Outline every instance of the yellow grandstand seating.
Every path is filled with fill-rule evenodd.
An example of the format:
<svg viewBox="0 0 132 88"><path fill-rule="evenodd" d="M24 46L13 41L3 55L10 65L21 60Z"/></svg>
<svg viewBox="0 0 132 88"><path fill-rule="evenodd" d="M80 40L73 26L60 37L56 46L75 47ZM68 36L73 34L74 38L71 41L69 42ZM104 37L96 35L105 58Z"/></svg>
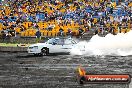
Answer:
<svg viewBox="0 0 132 88"><path fill-rule="evenodd" d="M41 36L44 36L44 32L41 32Z"/></svg>
<svg viewBox="0 0 132 88"><path fill-rule="evenodd" d="M106 23L106 27L110 27L110 24L108 23Z"/></svg>
<svg viewBox="0 0 132 88"><path fill-rule="evenodd" d="M36 6L35 10L41 10L42 8L42 6Z"/></svg>
<svg viewBox="0 0 132 88"><path fill-rule="evenodd" d="M73 24L72 22L71 27L74 28L75 26L74 22Z"/></svg>
<svg viewBox="0 0 132 88"><path fill-rule="evenodd" d="M35 10L35 8L31 8L30 11L30 12L34 12Z"/></svg>
<svg viewBox="0 0 132 88"><path fill-rule="evenodd" d="M130 28L128 28L127 31L128 33L130 30Z"/></svg>
<svg viewBox="0 0 132 88"><path fill-rule="evenodd" d="M25 8L23 8L22 11L24 13L28 13L28 10Z"/></svg>
<svg viewBox="0 0 132 88"><path fill-rule="evenodd" d="M23 36L28 37L29 36L29 32L27 31L25 31L25 35Z"/></svg>
<svg viewBox="0 0 132 88"><path fill-rule="evenodd" d="M41 29L40 31L42 35L43 37L44 35L43 34L45 30Z"/></svg>
<svg viewBox="0 0 132 88"><path fill-rule="evenodd" d="M64 28L64 34L66 37L66 33L67 33L69 28Z"/></svg>
<svg viewBox="0 0 132 88"><path fill-rule="evenodd" d="M67 26L68 27L70 27L72 25L68 23Z"/></svg>
<svg viewBox="0 0 132 88"><path fill-rule="evenodd" d="M11 12L11 10L6 10L5 13L6 16L9 16Z"/></svg>
<svg viewBox="0 0 132 88"><path fill-rule="evenodd" d="M27 1L27 5L30 5L32 3L28 2Z"/></svg>
<svg viewBox="0 0 132 88"><path fill-rule="evenodd" d="M29 33L27 35L31 37L31 36L35 36L36 30L32 29L27 29L25 32Z"/></svg>
<svg viewBox="0 0 132 88"><path fill-rule="evenodd" d="M114 32L116 35L118 32L118 31L115 27Z"/></svg>
<svg viewBox="0 0 132 88"><path fill-rule="evenodd" d="M97 18L94 18L94 23L97 23Z"/></svg>
<svg viewBox="0 0 132 88"><path fill-rule="evenodd" d="M32 31L29 31L29 35L27 35L31 37L33 35Z"/></svg>
<svg viewBox="0 0 132 88"><path fill-rule="evenodd" d="M46 23L42 22L40 22L36 24L38 25L40 29L44 29L48 27L47 23L45 22Z"/></svg>
<svg viewBox="0 0 132 88"><path fill-rule="evenodd" d="M6 6L5 9L5 15L9 16L11 12L10 7Z"/></svg>
<svg viewBox="0 0 132 88"><path fill-rule="evenodd" d="M79 30L73 29L72 28L72 33L73 31L74 35L77 35L78 31Z"/></svg>
<svg viewBox="0 0 132 88"><path fill-rule="evenodd" d="M52 30L52 37L55 37L56 35L56 31Z"/></svg>
<svg viewBox="0 0 132 88"><path fill-rule="evenodd" d="M0 16L2 16L2 14L3 10L0 10Z"/></svg>
<svg viewBox="0 0 132 88"><path fill-rule="evenodd" d="M113 16L110 16L110 20L113 21L114 20Z"/></svg>
<svg viewBox="0 0 132 88"><path fill-rule="evenodd" d="M51 37L52 37L52 31L48 31L48 35L46 36Z"/></svg>
<svg viewBox="0 0 132 88"><path fill-rule="evenodd" d="M77 23L75 23L75 27L79 27L79 24Z"/></svg>
<svg viewBox="0 0 132 88"><path fill-rule="evenodd" d="M20 33L21 32L21 28L17 27L15 28L14 28L16 32L16 33Z"/></svg>
<svg viewBox="0 0 132 88"><path fill-rule="evenodd" d="M23 22L22 26L23 25L27 30L32 24L32 22Z"/></svg>
<svg viewBox="0 0 132 88"><path fill-rule="evenodd" d="M3 30L3 25L4 24L0 23L0 30Z"/></svg>
<svg viewBox="0 0 132 88"><path fill-rule="evenodd" d="M0 36L2 36L2 33L0 31Z"/></svg>
<svg viewBox="0 0 132 88"><path fill-rule="evenodd" d="M130 31L130 29L126 28L124 28L126 33Z"/></svg>
<svg viewBox="0 0 132 88"><path fill-rule="evenodd" d="M101 29L99 27L98 29L98 33L101 33Z"/></svg>
<svg viewBox="0 0 132 88"><path fill-rule="evenodd" d="M69 30L68 29L67 26L64 26L63 29L65 31Z"/></svg>
<svg viewBox="0 0 132 88"><path fill-rule="evenodd" d="M21 34L21 37L24 37L25 36L25 32L21 32L20 36Z"/></svg>
<svg viewBox="0 0 132 88"><path fill-rule="evenodd" d="M89 2L86 2L87 5L92 5L93 2L87 1Z"/></svg>
<svg viewBox="0 0 132 88"><path fill-rule="evenodd" d="M112 5L115 9L116 7L116 2L113 2Z"/></svg>
<svg viewBox="0 0 132 88"><path fill-rule="evenodd" d="M49 8L46 8L47 13L50 14L54 12L54 11Z"/></svg>
<svg viewBox="0 0 132 88"><path fill-rule="evenodd" d="M83 28L84 32L86 32L86 28Z"/></svg>
<svg viewBox="0 0 132 88"><path fill-rule="evenodd" d="M43 33L43 36L47 36L48 35L48 31L46 29Z"/></svg>
<svg viewBox="0 0 132 88"><path fill-rule="evenodd" d="M14 16L18 17L18 14L16 13L14 13Z"/></svg>
<svg viewBox="0 0 132 88"><path fill-rule="evenodd" d="M132 3L131 1L128 5L128 7L132 7Z"/></svg>
<svg viewBox="0 0 132 88"><path fill-rule="evenodd" d="M24 6L26 6L30 4L30 2L26 2L25 4L24 2Z"/></svg>
<svg viewBox="0 0 132 88"><path fill-rule="evenodd" d="M127 30L123 28L121 29L121 33L123 33L127 32Z"/></svg>
<svg viewBox="0 0 132 88"><path fill-rule="evenodd" d="M59 11L62 13L63 13L67 10L64 8L63 8Z"/></svg>
<svg viewBox="0 0 132 88"><path fill-rule="evenodd" d="M116 23L115 26L116 29L118 29L118 23Z"/></svg>
<svg viewBox="0 0 132 88"><path fill-rule="evenodd" d="M99 6L99 3L97 3L93 4L97 7Z"/></svg>
<svg viewBox="0 0 132 88"><path fill-rule="evenodd" d="M86 30L85 26L89 26L86 21L85 19L80 19L82 23L83 22L85 23L82 25L78 24L78 22L74 23L74 18L70 24L69 22L66 26L64 23L64 20L60 20L60 24L58 21L59 20L52 20L45 22L38 22L37 25L38 25L41 32L43 36L47 36L52 37L56 36L58 33L60 28L62 28L64 30L65 36L68 31L68 29L71 29L74 33L75 31L75 35L78 35L79 31L78 32L78 28L82 28L86 33L87 28ZM67 6L66 7L64 2L57 1L57 5L53 5L52 3L43 1L41 6L40 4L39 6L39 2L37 1L33 4L32 4L29 2L20 3L22 4L22 12L26 13L28 15L32 15L34 17L37 15L34 13L28 13L28 9L25 7L28 6L30 7L30 12L36 12L38 10L44 12L46 12L47 10L48 15L52 15L52 13L56 11L56 10L64 14L64 13L70 9L71 11L75 11L77 6L74 6L74 3L71 3ZM21 34L21 36L35 36L36 30L32 29L28 29L32 27L32 22L23 22L22 24L26 30L23 31L25 32L21 32L21 28L17 27L14 29L16 32ZM98 1L90 0L77 0L78 5L80 6L80 9L84 10L83 8L88 6L89 5L91 5L94 9L95 5L96 7L100 7L101 2L103 2L106 0L96 0ZM13 16L18 16L19 14L17 13L18 8L12 8L8 5L3 5L5 6L0 6L0 8L3 8L0 11L0 19L1 17L3 21L3 16L1 15L9 16L11 12L13 12ZM131 26L132 26L130 22L127 22L127 28L128 29L123 28L126 26L126 23L124 23L124 25L122 21L122 29L121 32L125 33L127 30L127 32L131 30ZM115 2L110 1L111 4L107 3L109 4L104 5L104 9L106 9L107 5L109 7L114 6L112 7L116 8L116 2L114 1ZM3 28L8 28L14 23L12 22L8 22L9 26L4 26L1 22L0 25L0 30L3 30ZM115 33L118 33L118 23L113 23L112 26L112 27L116 28L114 30ZM48 28L49 25L55 25L55 26L52 31L49 31L45 29ZM111 28L111 24L109 24L108 22L105 24L107 28ZM114 21L114 17L111 15L109 15L110 17L111 22L113 22ZM97 17L96 19L95 17L93 22L96 26L97 21ZM132 5L131 1L128 5L128 7L131 7ZM90 26L89 29L93 27L95 26ZM98 29L99 32L101 32L101 29ZM13 11L13 10L17 12L15 14ZM84 4L79 3L78 2L82 2ZM75 1L73 0L67 0L70 1ZM20 22L17 26L20 24L21 26L21 23ZM103 9L100 10L103 11ZM88 5L86 5L87 3ZM17 7L17 5L15 6ZM5 9L5 13L4 11Z"/></svg>
<svg viewBox="0 0 132 88"><path fill-rule="evenodd" d="M59 32L60 26L56 25L54 29L56 32Z"/></svg>
<svg viewBox="0 0 132 88"><path fill-rule="evenodd" d="M104 2L104 0L100 0L100 2Z"/></svg>
<svg viewBox="0 0 132 88"><path fill-rule="evenodd" d="M131 23L128 23L128 29L132 28L131 27Z"/></svg>

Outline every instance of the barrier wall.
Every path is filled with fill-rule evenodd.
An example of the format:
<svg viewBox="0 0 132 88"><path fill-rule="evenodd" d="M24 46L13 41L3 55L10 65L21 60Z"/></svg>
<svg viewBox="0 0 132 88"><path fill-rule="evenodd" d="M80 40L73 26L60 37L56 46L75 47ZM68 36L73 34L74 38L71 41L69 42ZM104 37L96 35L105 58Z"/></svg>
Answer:
<svg viewBox="0 0 132 88"><path fill-rule="evenodd" d="M27 47L6 47L0 46L0 52L26 52L27 51Z"/></svg>

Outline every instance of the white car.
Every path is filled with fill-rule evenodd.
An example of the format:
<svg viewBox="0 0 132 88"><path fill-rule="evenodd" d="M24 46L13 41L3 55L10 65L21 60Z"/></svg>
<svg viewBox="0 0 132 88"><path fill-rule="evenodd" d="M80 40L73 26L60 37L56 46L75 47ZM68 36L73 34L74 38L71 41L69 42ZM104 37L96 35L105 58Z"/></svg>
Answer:
<svg viewBox="0 0 132 88"><path fill-rule="evenodd" d="M72 48L73 47L78 43L73 39L71 38L52 38L50 39L46 42L45 43L41 43L33 44L28 47L28 53L36 55L44 55L42 56L47 55L50 53L70 53L70 51Z"/></svg>

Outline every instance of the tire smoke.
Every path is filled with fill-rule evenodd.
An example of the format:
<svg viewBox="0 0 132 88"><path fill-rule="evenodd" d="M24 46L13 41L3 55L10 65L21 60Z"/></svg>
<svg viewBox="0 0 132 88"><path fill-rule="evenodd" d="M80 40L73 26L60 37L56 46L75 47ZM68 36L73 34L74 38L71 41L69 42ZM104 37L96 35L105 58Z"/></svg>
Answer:
<svg viewBox="0 0 132 88"><path fill-rule="evenodd" d="M101 37L97 35L94 35L88 42L86 41L82 41L77 44L78 45L74 47L71 51L71 55L114 55L123 56L132 55L132 31L131 31L127 33L120 33L116 35L111 34L107 34L105 37Z"/></svg>

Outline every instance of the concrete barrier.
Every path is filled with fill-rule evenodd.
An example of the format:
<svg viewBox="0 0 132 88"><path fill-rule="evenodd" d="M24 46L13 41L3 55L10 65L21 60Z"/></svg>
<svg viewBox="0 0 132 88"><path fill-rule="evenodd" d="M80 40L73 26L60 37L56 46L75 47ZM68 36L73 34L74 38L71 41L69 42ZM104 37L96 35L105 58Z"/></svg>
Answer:
<svg viewBox="0 0 132 88"><path fill-rule="evenodd" d="M27 47L10 47L0 46L0 52L26 52L27 51Z"/></svg>

